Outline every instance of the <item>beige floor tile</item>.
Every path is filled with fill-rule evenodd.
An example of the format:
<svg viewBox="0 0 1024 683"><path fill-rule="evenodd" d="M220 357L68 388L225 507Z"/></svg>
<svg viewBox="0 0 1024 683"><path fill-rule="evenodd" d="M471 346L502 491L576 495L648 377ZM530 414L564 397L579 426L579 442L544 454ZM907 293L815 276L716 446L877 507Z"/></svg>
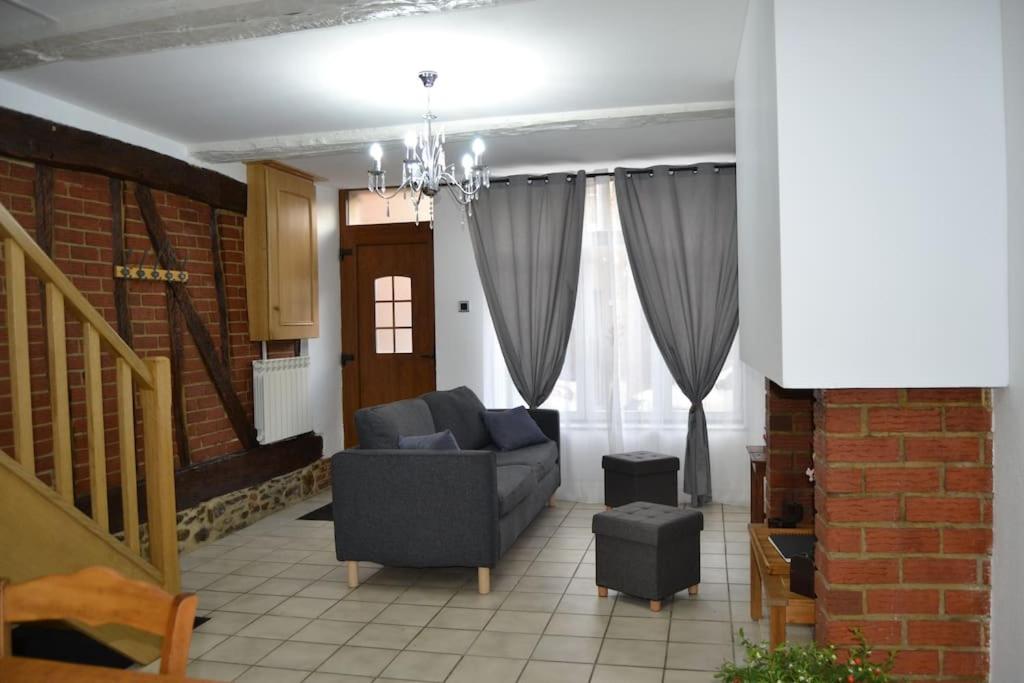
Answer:
<svg viewBox="0 0 1024 683"><path fill-rule="evenodd" d="M393 604L386 607L372 622L376 623L409 626L425 626L439 611L440 607L417 605Z"/></svg>
<svg viewBox="0 0 1024 683"><path fill-rule="evenodd" d="M272 609L285 600L283 597L251 594L241 594L234 599L220 607L219 610L257 614L263 614Z"/></svg>
<svg viewBox="0 0 1024 683"><path fill-rule="evenodd" d="M411 586L398 596L396 602L404 604L431 606L443 606L449 603L449 602L456 593L456 589L425 586Z"/></svg>
<svg viewBox="0 0 1024 683"><path fill-rule="evenodd" d="M493 610L446 607L441 609L429 625L436 628L446 628L472 630L481 630L495 614Z"/></svg>
<svg viewBox="0 0 1024 683"><path fill-rule="evenodd" d="M232 575L228 575L200 586L196 586L189 590L197 590L201 588L208 588L212 590L230 592L245 593L250 591L267 580L263 577ZM204 575L191 571L190 576L197 577L197 581Z"/></svg>
<svg viewBox="0 0 1024 683"><path fill-rule="evenodd" d="M590 683L662 683L662 668L649 668L617 666L599 664L595 668Z"/></svg>
<svg viewBox="0 0 1024 683"><path fill-rule="evenodd" d="M592 637L603 637L607 628L609 621L608 617L596 615L555 613L552 617L545 630L545 634Z"/></svg>
<svg viewBox="0 0 1024 683"><path fill-rule="evenodd" d="M368 677L352 675L320 672L312 672L302 683L372 683L373 677Z"/></svg>
<svg viewBox="0 0 1024 683"><path fill-rule="evenodd" d="M511 593L492 591L485 595L481 595L476 588L465 590L461 590L451 597L446 606L451 607L455 607L497 610Z"/></svg>
<svg viewBox="0 0 1024 683"><path fill-rule="evenodd" d="M347 595L345 599L364 602L380 602L389 603L394 601L400 594L404 592L405 588L401 586L380 585L370 584L362 584Z"/></svg>
<svg viewBox="0 0 1024 683"><path fill-rule="evenodd" d="M487 624L486 630L516 633L528 633L539 634L543 632L551 615L544 613L507 611L503 609L496 612L494 616Z"/></svg>
<svg viewBox="0 0 1024 683"><path fill-rule="evenodd" d="M680 601L673 604L672 619L684 619L714 621L730 621L730 603L725 601Z"/></svg>
<svg viewBox="0 0 1024 683"><path fill-rule="evenodd" d="M627 617L613 616L610 621L606 636L612 638L665 641L668 636L670 620L633 617Z"/></svg>
<svg viewBox="0 0 1024 683"><path fill-rule="evenodd" d="M595 590L589 595L568 595L563 596L555 612L594 615L611 615L617 600L609 591L610 596L605 598L598 597Z"/></svg>
<svg viewBox="0 0 1024 683"><path fill-rule="evenodd" d="M476 639L468 651L468 654L476 656L495 657L514 659L529 659L540 638L538 634L524 634L483 631Z"/></svg>
<svg viewBox="0 0 1024 683"><path fill-rule="evenodd" d="M269 615L265 615L258 618L240 630L237 635L249 637L272 638L282 640L288 639L309 623L309 619L303 618Z"/></svg>
<svg viewBox="0 0 1024 683"><path fill-rule="evenodd" d="M667 604L663 601L663 609L659 612L655 612L650 609L650 601L623 595L616 600L615 608L612 612L613 616L630 617L654 619L669 619L671 609L666 609L674 604L672 601Z"/></svg>
<svg viewBox="0 0 1024 683"><path fill-rule="evenodd" d="M339 648L334 645L294 641L290 641L283 644L258 662L260 666L311 671L316 669L331 655Z"/></svg>
<svg viewBox="0 0 1024 683"><path fill-rule="evenodd" d="M284 641L264 638L254 638L238 636L232 636L201 656L200 659L204 660L240 664L254 664L280 645Z"/></svg>
<svg viewBox="0 0 1024 683"><path fill-rule="evenodd" d="M384 603L352 601L347 599L339 602L319 616L323 619L362 622L369 622L388 606Z"/></svg>
<svg viewBox="0 0 1024 683"><path fill-rule="evenodd" d="M601 639L584 637L546 635L541 637L530 659L553 661L584 663L593 664L597 659L601 646Z"/></svg>
<svg viewBox="0 0 1024 683"><path fill-rule="evenodd" d="M523 576L513 591L516 592L552 593L560 596L566 591L571 579L562 577L534 576Z"/></svg>
<svg viewBox="0 0 1024 683"><path fill-rule="evenodd" d="M293 595L310 584L309 580L302 579L282 578L275 577L266 580L249 591L249 593L285 596L289 596Z"/></svg>
<svg viewBox="0 0 1024 683"><path fill-rule="evenodd" d="M407 647L408 650L417 651L454 654L465 654L480 633L477 631L434 628L424 628Z"/></svg>
<svg viewBox="0 0 1024 683"><path fill-rule="evenodd" d="M285 616L315 618L321 615L330 608L338 601L327 599L300 597L291 597L270 610L270 614Z"/></svg>
<svg viewBox="0 0 1024 683"><path fill-rule="evenodd" d="M382 673L382 678L411 679L433 682L443 682L461 659L458 655L423 652L411 652L407 651L399 654Z"/></svg>
<svg viewBox="0 0 1024 683"><path fill-rule="evenodd" d="M576 573L578 565L574 563L544 562L533 562L526 572L527 576L557 577L566 578L573 577Z"/></svg>
<svg viewBox="0 0 1024 683"><path fill-rule="evenodd" d="M260 666L254 666L245 671L243 674L234 680L240 683L299 683L306 678L308 672L300 670L294 670L282 669Z"/></svg>
<svg viewBox="0 0 1024 683"><path fill-rule="evenodd" d="M201 625L195 628L195 633L204 633L228 635L233 635L235 634L258 617L257 615L251 614L232 612L214 611L207 616L208 620Z"/></svg>
<svg viewBox="0 0 1024 683"><path fill-rule="evenodd" d="M332 581L316 581L299 590L295 595L299 597L308 597L338 600L347 596L351 591L346 584Z"/></svg>
<svg viewBox="0 0 1024 683"><path fill-rule="evenodd" d="M725 660L731 661L733 656L732 646L720 645L681 643L672 642L668 645L667 668L710 671L717 671Z"/></svg>
<svg viewBox="0 0 1024 683"><path fill-rule="evenodd" d="M197 611L200 614L205 614L211 611L220 609L226 604L236 599L240 595L236 593L216 591L202 589L196 592L199 597Z"/></svg>
<svg viewBox="0 0 1024 683"><path fill-rule="evenodd" d="M598 660L602 664L645 667L664 667L666 644L662 642L633 640L611 639L605 638Z"/></svg>
<svg viewBox="0 0 1024 683"><path fill-rule="evenodd" d="M248 665L242 664L243 665L220 662L197 660L188 664L186 672L188 676L196 678L219 681L231 681L247 670Z"/></svg>
<svg viewBox="0 0 1024 683"><path fill-rule="evenodd" d="M470 656L464 656L449 677L447 683L515 683L526 664L526 660Z"/></svg>
<svg viewBox="0 0 1024 683"><path fill-rule="evenodd" d="M593 667L589 664L578 664L558 662L536 661L529 661L519 679L519 683L588 683Z"/></svg>
<svg viewBox="0 0 1024 683"><path fill-rule="evenodd" d="M673 619L668 640L675 642L714 644L732 644L732 633L729 622L680 619Z"/></svg>
<svg viewBox="0 0 1024 683"><path fill-rule="evenodd" d="M664 674L663 683L718 683L711 672L672 670L666 670Z"/></svg>
<svg viewBox="0 0 1024 683"><path fill-rule="evenodd" d="M421 627L380 624L368 624L347 642L351 645L365 647L394 649L399 650L405 648L419 632Z"/></svg>
<svg viewBox="0 0 1024 683"><path fill-rule="evenodd" d="M320 619L314 620L290 637L290 640L306 642L340 645L344 644L362 628L363 624L356 622L351 622Z"/></svg>
<svg viewBox="0 0 1024 683"><path fill-rule="evenodd" d="M329 673L348 674L375 677L381 673L398 653L394 650L360 647L345 645L329 658L320 666L319 671Z"/></svg>
<svg viewBox="0 0 1024 683"><path fill-rule="evenodd" d="M227 638L227 635L199 632L193 632L188 655L191 660L197 658Z"/></svg>
<svg viewBox="0 0 1024 683"><path fill-rule="evenodd" d="M316 580L320 579L332 570L324 565L314 565L292 564L286 569L275 575L277 578L287 578Z"/></svg>
<svg viewBox="0 0 1024 683"><path fill-rule="evenodd" d="M505 601L501 605L502 610L548 612L554 612L561 599L561 594L555 593L542 593L520 592L514 590Z"/></svg>

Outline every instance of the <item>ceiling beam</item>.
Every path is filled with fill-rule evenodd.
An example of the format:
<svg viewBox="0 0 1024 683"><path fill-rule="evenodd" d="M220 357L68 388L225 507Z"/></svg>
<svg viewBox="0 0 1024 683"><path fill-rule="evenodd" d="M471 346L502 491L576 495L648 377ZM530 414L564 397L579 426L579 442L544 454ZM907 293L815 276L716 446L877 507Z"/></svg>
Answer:
<svg viewBox="0 0 1024 683"><path fill-rule="evenodd" d="M731 118L734 114L733 101L708 102L632 107L459 120L443 122L447 139L454 141L466 140L478 134L490 138L519 136L541 132L633 128L707 118ZM405 132L420 123L412 123L407 125L343 130L326 132L201 143L189 146L189 153L196 158L209 163L293 158L361 151L374 142L400 144Z"/></svg>
<svg viewBox="0 0 1024 683"><path fill-rule="evenodd" d="M112 9L102 8L87 12L70 13L32 31L20 31L13 35L0 29L0 71L68 60L84 60L142 53L166 49L235 41L297 31L360 23L380 19L489 7L527 0L185 0L173 3L143 3L135 7L119 5Z"/></svg>

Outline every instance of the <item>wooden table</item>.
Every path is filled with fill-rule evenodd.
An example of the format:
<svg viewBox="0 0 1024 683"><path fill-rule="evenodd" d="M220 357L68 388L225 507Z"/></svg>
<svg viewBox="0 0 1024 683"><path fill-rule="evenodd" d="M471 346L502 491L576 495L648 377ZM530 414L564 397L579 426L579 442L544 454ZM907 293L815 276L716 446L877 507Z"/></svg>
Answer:
<svg viewBox="0 0 1024 683"><path fill-rule="evenodd" d="M139 670L121 669L84 665L21 657L0 657L0 680L4 683L71 683L215 683L210 680L163 674L145 673Z"/></svg>
<svg viewBox="0 0 1024 683"><path fill-rule="evenodd" d="M770 631L769 646L773 650L786 639L786 623L811 624L815 622L814 600L791 592L789 588L789 565L770 542L769 535L813 535L813 528L780 529L768 527L764 524L752 524L748 525L750 541L750 613L753 621L758 621L762 615L762 587L767 597L770 613Z"/></svg>

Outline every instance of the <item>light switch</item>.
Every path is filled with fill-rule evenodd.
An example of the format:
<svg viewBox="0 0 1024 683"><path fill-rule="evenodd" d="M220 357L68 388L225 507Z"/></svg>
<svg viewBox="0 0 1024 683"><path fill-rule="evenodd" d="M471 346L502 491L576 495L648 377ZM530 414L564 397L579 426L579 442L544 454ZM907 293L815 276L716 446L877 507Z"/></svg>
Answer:
<svg viewBox="0 0 1024 683"><path fill-rule="evenodd" d="M469 308L469 301L464 300L458 302L458 312L463 313L468 313L470 309Z"/></svg>

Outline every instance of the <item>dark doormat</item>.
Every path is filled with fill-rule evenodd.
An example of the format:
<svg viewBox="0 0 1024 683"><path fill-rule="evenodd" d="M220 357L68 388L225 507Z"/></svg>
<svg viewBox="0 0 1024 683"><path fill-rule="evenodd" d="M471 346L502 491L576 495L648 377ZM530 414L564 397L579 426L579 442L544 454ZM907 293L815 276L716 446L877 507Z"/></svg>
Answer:
<svg viewBox="0 0 1024 683"><path fill-rule="evenodd" d="M59 622L39 622L20 625L12 630L12 655L41 659L113 668L126 669L133 666L135 662L116 651L80 632ZM194 623L195 628L210 619L197 616Z"/></svg>
<svg viewBox="0 0 1024 683"><path fill-rule="evenodd" d="M303 520L326 521L334 521L332 502L327 504L300 517L298 519Z"/></svg>

